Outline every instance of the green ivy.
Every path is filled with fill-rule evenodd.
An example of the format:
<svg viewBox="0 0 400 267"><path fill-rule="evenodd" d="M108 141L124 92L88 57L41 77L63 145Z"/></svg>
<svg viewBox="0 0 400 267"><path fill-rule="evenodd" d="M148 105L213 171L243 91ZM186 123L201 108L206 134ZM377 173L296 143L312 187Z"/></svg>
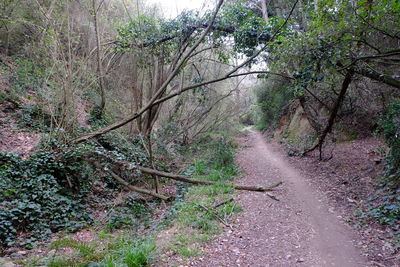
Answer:
<svg viewBox="0 0 400 267"><path fill-rule="evenodd" d="M36 104L24 104L21 108L15 115L17 119L17 125L21 128L25 128L30 129L36 131L49 131L51 126L51 117L48 113L44 112L40 106Z"/></svg>
<svg viewBox="0 0 400 267"><path fill-rule="evenodd" d="M388 160L390 165L391 165L397 170L392 172L397 172L397 177L393 177L399 182L400 175L399 170L400 172L400 99L396 100L388 108L386 116L382 124L382 129L386 142L391 149L390 155Z"/></svg>
<svg viewBox="0 0 400 267"><path fill-rule="evenodd" d="M11 77L11 82L13 91L20 93L25 93L29 90L35 91L43 85L43 79L44 73L42 69L36 63L31 60L24 59L20 58L16 58L14 62L16 63L16 67Z"/></svg>
<svg viewBox="0 0 400 267"><path fill-rule="evenodd" d="M385 224L396 225L400 220L400 190L396 190L391 192L385 190L385 194L381 197L378 205L369 209L368 214L379 221L380 223Z"/></svg>
<svg viewBox="0 0 400 267"><path fill-rule="evenodd" d="M91 171L88 165L83 161L82 156L85 150L82 146L71 149L67 149L63 152L40 150L32 155L26 160L21 159L17 154L0 153L0 194L0 247L19 245L30 246L36 241L48 237L50 233L63 229L75 230L91 222L92 218L88 210L88 194L91 181L90 177Z"/></svg>
<svg viewBox="0 0 400 267"><path fill-rule="evenodd" d="M380 129L388 146L390 147L390 151L387 157L382 179L379 181L382 188L378 192L378 199L377 204L370 208L368 214L384 224L397 224L400 220L400 189L398 189L400 184L400 100L396 100L388 106L385 116L380 121Z"/></svg>
<svg viewBox="0 0 400 267"><path fill-rule="evenodd" d="M90 110L88 122L96 126L103 126L109 124L111 121L111 119L104 116L107 114L102 114L100 106L96 105Z"/></svg>

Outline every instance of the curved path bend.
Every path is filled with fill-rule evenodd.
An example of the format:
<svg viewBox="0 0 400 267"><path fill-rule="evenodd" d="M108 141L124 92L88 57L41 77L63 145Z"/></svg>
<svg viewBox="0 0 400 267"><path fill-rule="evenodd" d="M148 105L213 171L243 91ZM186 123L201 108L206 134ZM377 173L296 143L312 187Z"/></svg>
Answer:
<svg viewBox="0 0 400 267"><path fill-rule="evenodd" d="M266 194L254 192L241 192L238 197L237 202L245 209L237 218L232 230L227 230L214 241L204 249L204 255L192 262L193 266L326 266L352 267L369 266L354 244L356 239L350 228L341 221L328 206L324 197L313 189L304 177L286 161L284 156L274 150L273 145L266 143L262 135L257 132L251 132L243 142L244 149L238 154L237 161L239 166L245 170L245 176L239 180L239 183L251 185L271 184L278 181L285 183L273 193L281 200L279 202L271 200Z"/></svg>

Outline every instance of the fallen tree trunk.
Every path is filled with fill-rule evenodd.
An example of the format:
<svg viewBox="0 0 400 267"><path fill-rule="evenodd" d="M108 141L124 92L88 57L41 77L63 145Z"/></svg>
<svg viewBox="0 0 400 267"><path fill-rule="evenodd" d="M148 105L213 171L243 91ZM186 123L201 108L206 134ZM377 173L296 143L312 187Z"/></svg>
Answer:
<svg viewBox="0 0 400 267"><path fill-rule="evenodd" d="M123 179L114 173L110 171L109 172L113 178L120 183L133 191L144 194L150 195L161 199L166 201L170 199L171 198L157 193L140 188L135 186L131 185Z"/></svg>
<svg viewBox="0 0 400 267"><path fill-rule="evenodd" d="M139 166L138 169L143 172L149 174L157 175L163 177L168 178L179 181L195 184L210 185L218 184L218 182L202 180L194 179L190 178L186 176L170 173ZM239 185L230 183L226 183L226 185L230 186L235 189L238 190L243 190L252 191L263 192L270 191L276 187L282 184L282 182L278 182L278 183L266 187L258 186L251 186Z"/></svg>
<svg viewBox="0 0 400 267"><path fill-rule="evenodd" d="M186 176L165 172L145 167L137 166L134 167L144 173L172 179L175 180L188 183L204 185L212 185L219 184L218 182L202 180L194 179ZM240 190L253 191L262 192L271 191L283 183L284 182L280 181L272 185L264 187L260 186L251 186L239 185L231 183L224 183L224 184L233 188L233 189ZM136 187L131 185L111 171L108 171L117 181L126 186L132 190L137 192L154 196L164 200L168 200L169 198L165 196L149 191ZM132 163L125 161L119 161L118 163L124 167L128 166ZM266 193L266 195L274 200L279 201L277 197L270 193ZM100 164L96 162L92 162L96 167L101 168Z"/></svg>
<svg viewBox="0 0 400 267"><path fill-rule="evenodd" d="M109 170L107 171L116 181L125 186L131 190L139 193L149 195L166 201L170 199L170 197L163 195L144 189L131 185L129 183L113 172ZM102 167L99 163L93 162L94 165L98 168L102 168Z"/></svg>

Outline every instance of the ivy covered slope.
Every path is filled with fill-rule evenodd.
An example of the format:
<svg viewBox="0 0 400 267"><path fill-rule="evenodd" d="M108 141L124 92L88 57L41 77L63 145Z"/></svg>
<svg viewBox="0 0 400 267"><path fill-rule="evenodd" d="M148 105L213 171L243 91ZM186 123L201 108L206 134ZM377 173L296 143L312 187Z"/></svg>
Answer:
<svg viewBox="0 0 400 267"><path fill-rule="evenodd" d="M92 222L91 214L88 209L89 194L93 178L91 170L82 159L83 150L73 148L68 151L60 152L45 150L37 151L26 160L11 153L0 153L0 173L2 178L0 182L1 191L0 236L1 246L21 245L30 246L39 239L46 238L52 233L62 229L75 230Z"/></svg>
<svg viewBox="0 0 400 267"><path fill-rule="evenodd" d="M125 160L148 166L148 157L140 139L128 141L117 135L104 136L97 142L91 142L86 144L68 145L66 141L72 133L59 133L55 126L58 117L50 113L48 107L42 104L44 77L40 66L36 65L29 59L1 56L1 77L6 87L0 91L1 137L0 168L0 254L9 254L9 249L18 247L23 249L36 247L43 241L48 241L58 232L72 232L87 227L95 222L94 213L105 208L114 198L114 194L121 192L122 187L108 175L104 175L91 165L91 160L97 155L105 155L110 162ZM117 223L121 216L113 212L100 223L111 230L125 226L125 223ZM93 128L105 124L107 119L97 118L95 110L86 116ZM134 215L125 212L129 223L138 220ZM128 207L140 204L134 196L130 203L126 204ZM80 125L78 131L88 131ZM124 177L124 173L119 174Z"/></svg>
<svg viewBox="0 0 400 267"><path fill-rule="evenodd" d="M398 223L400 219L400 142L400 99L398 99L389 105L387 112L383 117L380 124L381 126L381 131L383 134L386 142L390 149L386 159L386 164L384 169L383 176L380 180L379 183L382 188L380 193L381 193L380 201L370 209L369 214L378 219L381 223L394 225Z"/></svg>
<svg viewBox="0 0 400 267"><path fill-rule="evenodd" d="M147 166L148 158L139 140L135 142L122 142L116 137L102 137L102 143L108 145L108 150L97 144L85 144L70 146L61 143L55 139L44 139L35 150L26 159L15 153L0 152L0 186L1 190L0 199L0 244L2 251L6 252L8 247L20 247L31 248L39 243L36 241L46 241L59 231L73 232L94 223L93 214L108 207L107 203L111 203L117 193L121 192L122 187L107 174L102 174L90 164L95 155L100 155L97 160L101 161L105 155L110 163L110 168L114 168L112 162L122 161L124 160L138 163ZM136 219L128 217L120 222L123 212L119 215L112 212L100 223L110 230L128 225ZM133 179L139 179L139 177L133 178L129 171L124 173L120 170L119 175ZM128 206L134 206L138 196L135 196ZM34 124L40 121L33 119Z"/></svg>

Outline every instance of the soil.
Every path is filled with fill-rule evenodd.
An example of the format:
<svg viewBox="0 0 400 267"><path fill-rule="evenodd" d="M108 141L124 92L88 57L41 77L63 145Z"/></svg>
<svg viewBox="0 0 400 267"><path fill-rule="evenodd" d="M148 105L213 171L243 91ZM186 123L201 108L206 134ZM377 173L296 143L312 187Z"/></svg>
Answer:
<svg viewBox="0 0 400 267"><path fill-rule="evenodd" d="M7 102L0 105L0 152L9 152L13 151L19 154L25 159L33 152L40 141L40 134L36 133L23 131L17 127L15 120L11 117L10 112L8 106L13 104Z"/></svg>
<svg viewBox="0 0 400 267"><path fill-rule="evenodd" d="M15 113L18 107L13 103L6 101L0 104L0 152L9 152L13 151L21 155L25 159L33 152L40 141L40 134L36 133L23 131L17 127L16 122L12 117L13 113ZM0 73L0 93L9 93L7 91L10 87L10 83L9 78L11 74L11 70L3 70ZM10 68L14 66L14 64L10 58L0 54L0 63ZM31 100L21 97L20 96L20 101L27 104L32 104ZM35 92L29 92L29 96L33 96Z"/></svg>
<svg viewBox="0 0 400 267"><path fill-rule="evenodd" d="M359 166L355 169L353 163L358 162L362 165L362 159L356 159L352 163L341 158L325 164L325 168L318 166L317 156L312 156L308 158L289 158L279 145L265 142L264 138L259 132L252 132L245 137L241 137L242 146L247 148L238 153L237 163L247 174L237 182L249 185L266 185L281 181L285 182L282 186L275 190L274 194L280 201L271 200L265 193L242 192L235 201L245 209L237 218L232 229L227 228L217 239L203 249L204 254L192 260L188 265L193 266L399 266L392 258L392 265L386 265L379 263L379 259L373 260L366 250L360 249L365 246L365 238L345 220L346 208L338 209L338 207L356 203L359 199L351 192L340 190L338 194L334 195L336 180L327 181L330 175L328 165L342 162L343 172L349 167L354 168L353 172L360 171ZM370 147L363 146L364 152L374 149L380 142L370 143ZM370 179L360 179L362 184L369 184ZM336 179L341 179L339 171ZM338 197L335 202L333 196ZM348 149L354 149L350 145Z"/></svg>
<svg viewBox="0 0 400 267"><path fill-rule="evenodd" d="M380 179L384 165L384 159L387 148L379 137L367 137L369 138L360 139L335 145L331 145L325 148L325 157L330 157L331 152L334 156L329 160L320 161L318 153L313 154L306 157L292 157L288 158L290 164L300 171L300 172L320 194L326 196L330 204L340 219L346 221L353 229L357 231L360 238L357 244L365 256L376 266L400 266L400 248L395 246L397 242L393 233L400 231L400 224L388 225L382 225L372 218L354 215L360 211L365 211L369 206L373 206L379 204L379 199L372 198L382 189L377 187L376 182ZM283 148L275 145L274 149L284 154Z"/></svg>

